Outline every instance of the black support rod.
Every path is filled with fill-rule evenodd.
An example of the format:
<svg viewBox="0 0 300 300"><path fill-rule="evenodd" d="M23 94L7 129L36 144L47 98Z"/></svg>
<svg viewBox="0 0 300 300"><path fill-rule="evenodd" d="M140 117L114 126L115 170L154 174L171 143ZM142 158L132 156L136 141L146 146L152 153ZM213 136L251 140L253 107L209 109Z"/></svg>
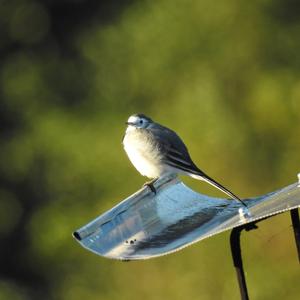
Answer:
<svg viewBox="0 0 300 300"><path fill-rule="evenodd" d="M245 225L237 227L232 229L230 237L230 241L231 251L233 262L235 268L239 286L241 298L241 300L249 300L248 292L246 282L243 265L240 238L241 232L244 228L247 231L258 228L254 222L253 223L249 223Z"/></svg>
<svg viewBox="0 0 300 300"><path fill-rule="evenodd" d="M231 232L230 239L231 251L233 262L236 272L240 290L241 298L243 300L249 300L249 298L247 288L244 271L241 250L240 241L240 237L241 231L245 228L242 226L234 228Z"/></svg>
<svg viewBox="0 0 300 300"><path fill-rule="evenodd" d="M297 251L298 253L298 259L300 264L300 226L299 213L298 208L296 208L290 211L290 212L292 223L293 228L294 232L295 239Z"/></svg>

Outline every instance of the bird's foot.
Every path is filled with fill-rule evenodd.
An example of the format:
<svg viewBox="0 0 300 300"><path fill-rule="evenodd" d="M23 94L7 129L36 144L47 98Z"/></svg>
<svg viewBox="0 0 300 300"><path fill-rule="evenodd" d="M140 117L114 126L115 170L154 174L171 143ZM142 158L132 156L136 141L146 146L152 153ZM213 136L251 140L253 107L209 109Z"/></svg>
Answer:
<svg viewBox="0 0 300 300"><path fill-rule="evenodd" d="M152 180L143 184L143 187L147 186L148 187L149 187L151 191L155 194L157 193L157 191L153 184L157 181L158 178L156 178Z"/></svg>

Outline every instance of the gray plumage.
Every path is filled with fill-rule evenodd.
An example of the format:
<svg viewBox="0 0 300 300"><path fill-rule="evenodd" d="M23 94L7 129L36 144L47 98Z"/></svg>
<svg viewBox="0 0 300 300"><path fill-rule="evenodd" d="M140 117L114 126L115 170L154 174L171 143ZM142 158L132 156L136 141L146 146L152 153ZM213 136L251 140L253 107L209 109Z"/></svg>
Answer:
<svg viewBox="0 0 300 300"><path fill-rule="evenodd" d="M241 202L245 205L239 198L227 189L200 170L192 160L190 156L187 148L179 136L172 130L166 127L152 121L152 119L142 114L131 115L126 123L128 125L123 140L124 148L129 158L137 170L144 176L151 178L157 178L170 173L181 174L185 174L194 178L205 181L224 192L231 197Z"/></svg>

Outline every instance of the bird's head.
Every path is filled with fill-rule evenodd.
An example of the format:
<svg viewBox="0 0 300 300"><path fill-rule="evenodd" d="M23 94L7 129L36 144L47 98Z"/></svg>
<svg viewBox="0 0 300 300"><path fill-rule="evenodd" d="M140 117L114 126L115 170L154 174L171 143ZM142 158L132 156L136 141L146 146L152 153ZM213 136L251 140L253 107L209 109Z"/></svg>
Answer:
<svg viewBox="0 0 300 300"><path fill-rule="evenodd" d="M153 123L152 119L143 114L133 114L135 115L131 115L126 123L128 126L132 126L138 128L146 128L152 123Z"/></svg>

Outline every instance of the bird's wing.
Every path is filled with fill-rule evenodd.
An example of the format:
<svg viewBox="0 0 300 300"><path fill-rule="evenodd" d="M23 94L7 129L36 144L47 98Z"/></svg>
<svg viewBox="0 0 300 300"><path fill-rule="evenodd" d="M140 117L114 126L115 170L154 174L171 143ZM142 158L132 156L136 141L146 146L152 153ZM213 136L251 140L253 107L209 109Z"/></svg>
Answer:
<svg viewBox="0 0 300 300"><path fill-rule="evenodd" d="M156 127L151 129L151 134L153 135L153 139L156 141L157 145L160 149L160 151L163 155L163 162L171 166L182 170L188 172L199 175L205 175L194 163L191 158L187 149L184 143L181 139L175 132L170 129L160 125L156 125Z"/></svg>

